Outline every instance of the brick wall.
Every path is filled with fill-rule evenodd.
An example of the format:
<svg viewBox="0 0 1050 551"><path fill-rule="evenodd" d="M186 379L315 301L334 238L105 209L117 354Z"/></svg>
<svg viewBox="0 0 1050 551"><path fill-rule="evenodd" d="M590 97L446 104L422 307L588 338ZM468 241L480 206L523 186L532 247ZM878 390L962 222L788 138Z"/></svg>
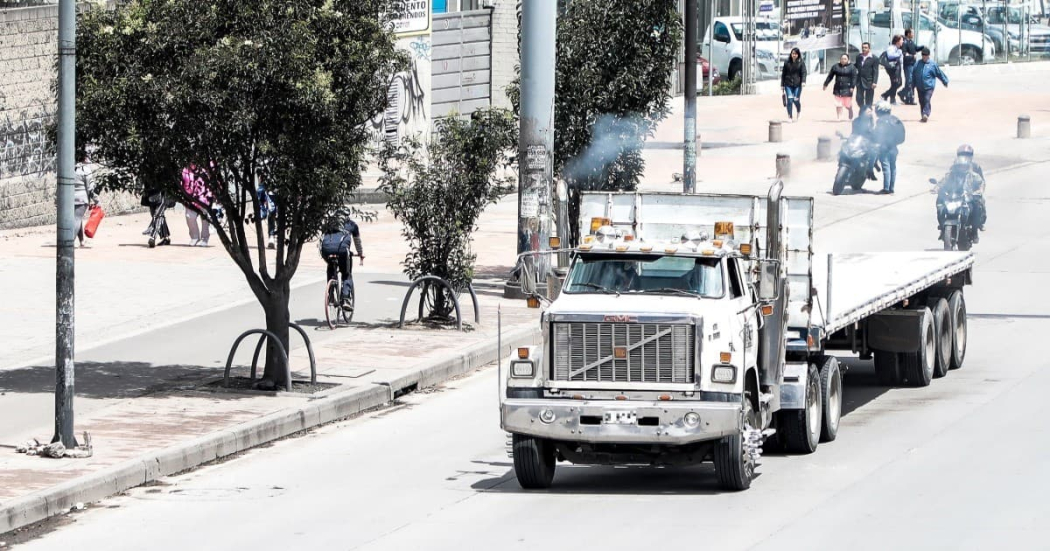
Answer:
<svg viewBox="0 0 1050 551"><path fill-rule="evenodd" d="M517 11L520 0L495 0L492 4L494 8L492 15L492 106L511 109L511 105L504 88L515 78L515 66L519 64L519 59L517 47L518 31Z"/></svg>
<svg viewBox="0 0 1050 551"><path fill-rule="evenodd" d="M57 6L0 10L0 125L0 228L45 224L54 221L55 160L46 138L46 128L55 114L55 101L50 89L54 75L54 61L57 50Z"/></svg>

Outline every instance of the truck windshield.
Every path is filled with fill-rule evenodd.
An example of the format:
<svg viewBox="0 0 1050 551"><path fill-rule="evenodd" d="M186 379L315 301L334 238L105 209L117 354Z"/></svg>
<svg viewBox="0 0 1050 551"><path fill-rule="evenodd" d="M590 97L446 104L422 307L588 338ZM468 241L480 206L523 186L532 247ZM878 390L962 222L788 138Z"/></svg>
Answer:
<svg viewBox="0 0 1050 551"><path fill-rule="evenodd" d="M651 255L625 255L591 254L581 256L575 261L569 274L565 292L571 294L620 293L675 294L693 294L707 298L721 298L724 294L724 282L720 259L671 256L655 257Z"/></svg>

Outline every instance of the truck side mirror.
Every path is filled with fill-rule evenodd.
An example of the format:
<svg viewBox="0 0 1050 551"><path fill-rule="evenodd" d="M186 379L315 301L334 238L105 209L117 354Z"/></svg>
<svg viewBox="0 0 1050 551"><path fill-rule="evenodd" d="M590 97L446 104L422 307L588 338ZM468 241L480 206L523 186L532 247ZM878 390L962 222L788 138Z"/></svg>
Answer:
<svg viewBox="0 0 1050 551"><path fill-rule="evenodd" d="M759 260L759 274L758 297L761 302L768 302L776 300L779 295L779 263L775 260Z"/></svg>

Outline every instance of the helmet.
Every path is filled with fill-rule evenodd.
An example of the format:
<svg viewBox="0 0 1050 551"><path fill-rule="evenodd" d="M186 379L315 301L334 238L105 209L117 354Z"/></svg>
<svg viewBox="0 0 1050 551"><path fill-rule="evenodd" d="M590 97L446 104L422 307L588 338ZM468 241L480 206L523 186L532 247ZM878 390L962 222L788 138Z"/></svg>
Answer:
<svg viewBox="0 0 1050 551"><path fill-rule="evenodd" d="M957 150L957 156L961 156L974 157L974 152L973 147L968 144L962 144Z"/></svg>
<svg viewBox="0 0 1050 551"><path fill-rule="evenodd" d="M891 107L890 103L884 100L880 100L875 106L875 110L877 114L891 113Z"/></svg>

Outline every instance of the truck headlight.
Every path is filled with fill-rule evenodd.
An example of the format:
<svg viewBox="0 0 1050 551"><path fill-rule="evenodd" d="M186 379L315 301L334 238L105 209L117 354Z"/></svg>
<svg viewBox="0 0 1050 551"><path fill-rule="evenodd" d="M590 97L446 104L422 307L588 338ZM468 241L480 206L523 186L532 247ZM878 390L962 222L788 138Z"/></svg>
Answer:
<svg viewBox="0 0 1050 551"><path fill-rule="evenodd" d="M511 364L511 376L515 378L533 378L535 373L534 363L531 361L513 361Z"/></svg>
<svg viewBox="0 0 1050 551"><path fill-rule="evenodd" d="M712 370L711 381L717 383L735 383L736 379L736 367L731 365L715 365Z"/></svg>

